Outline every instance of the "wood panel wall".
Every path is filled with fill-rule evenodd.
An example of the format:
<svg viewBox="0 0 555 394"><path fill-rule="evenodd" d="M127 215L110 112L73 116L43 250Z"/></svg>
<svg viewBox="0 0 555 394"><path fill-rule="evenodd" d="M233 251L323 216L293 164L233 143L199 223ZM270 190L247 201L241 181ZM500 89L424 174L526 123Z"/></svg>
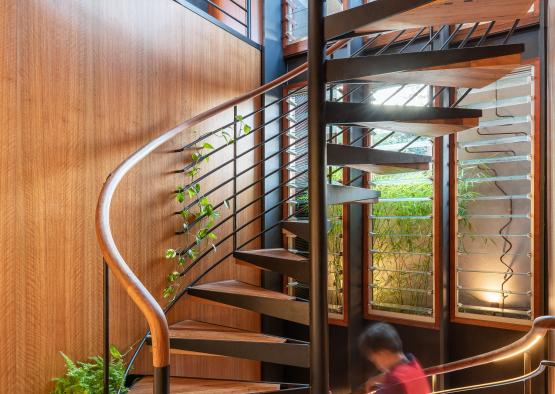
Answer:
<svg viewBox="0 0 555 394"><path fill-rule="evenodd" d="M555 152L555 140L553 137L553 132L555 125L555 76L550 72L555 62L555 2L550 1L545 3L544 8L547 31L546 34L546 44L547 54L544 60L547 64L546 73L546 108L547 128L546 132L547 150L547 200L546 204L547 216L547 242L548 242L546 263L547 285L547 312L551 315L555 315L555 261L552 254L555 250L555 232L552 230L555 223L555 212L554 208L555 194L555 160L552 159ZM555 358L555 334L551 332L548 338L548 353L549 359ZM548 388L548 392L555 392L555 371L550 369L549 373Z"/></svg>
<svg viewBox="0 0 555 394"><path fill-rule="evenodd" d="M50 380L64 372L59 350L78 360L102 352L102 262L94 231L94 214L99 189L111 170L134 150L162 132L197 113L260 85L260 52L170 0L7 0L0 2L0 252L0 391L14 393L47 393L52 387ZM113 232L126 260L159 299L171 264L162 257L167 246L180 246L174 232L178 223L170 214L178 208L171 193L183 178L170 172L187 161L185 156L167 154L168 150L232 116L228 115L184 134L172 147L165 146L140 165L118 190L112 212ZM145 321L111 277L111 303L113 342L121 347L128 346L145 331ZM215 318L220 322L255 329L259 323L255 315L188 303L178 308L171 316L172 322L186 317ZM241 364L218 358L198 360L191 358L172 367L175 373L186 371L201 375L207 371L224 370L233 375L258 376L258 365L247 361ZM257 284L258 272L226 262L224 268L215 271L206 279L237 278ZM255 153L244 160L255 160ZM240 110L246 112L252 103ZM147 367L146 361L137 371Z"/></svg>

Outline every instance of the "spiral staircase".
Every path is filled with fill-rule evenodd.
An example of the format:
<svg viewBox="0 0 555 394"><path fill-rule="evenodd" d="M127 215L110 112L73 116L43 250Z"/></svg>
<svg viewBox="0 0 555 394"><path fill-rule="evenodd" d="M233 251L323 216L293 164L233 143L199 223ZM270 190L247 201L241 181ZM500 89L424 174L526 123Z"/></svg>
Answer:
<svg viewBox="0 0 555 394"><path fill-rule="evenodd" d="M378 0L324 18L321 1L310 1L309 62L264 86L194 117L152 141L124 161L108 178L101 193L97 213L97 231L100 245L107 264L144 315L150 328L142 343L151 346L154 375L142 378L131 386L130 393L327 393L327 245L325 205L349 203L372 203L379 200L379 192L369 189L326 182L326 166L341 166L374 173L400 173L427 168L432 158L427 156L326 142L325 125L356 126L368 129L377 128L420 136L437 137L477 127L481 111L461 108L433 106L436 97L448 88L481 88L506 75L520 64L524 46L519 44L483 45L496 21L515 21L512 31L533 4L531 0L500 1L490 0ZM308 190L310 209L309 221L292 216L263 230L257 237L277 226L310 243L310 254L302 254L284 249L248 249L250 240L239 245L234 237L239 230L236 223L241 212L235 200L232 214L234 247L232 255L217 259L211 253L202 253L192 265L203 259L214 262L182 290L164 310L129 268L116 246L109 225L110 203L120 181L138 162L181 133L202 122L284 84L308 69L309 73L308 119L306 128L308 171L303 175L307 181L301 190ZM311 369L311 385L174 377L170 377L170 353L178 357L199 354L247 359ZM211 322L187 320L168 326L165 313L186 296L198 302L211 302L309 326L312 343L224 326ZM374 105L362 102L325 101L327 85L339 83L365 83L370 81L397 84L417 83L436 86L434 99L425 107L410 106ZM229 278L223 281L207 282L203 280L211 270L232 258L238 263L290 277L311 287L310 301ZM554 326L553 318L545 317L537 320L529 334L518 342L488 354L429 369L428 374L440 374L487 363L524 349ZM366 47L379 34L392 31L403 32L408 29L416 29L411 39L399 52L387 51L401 34L395 34L394 39L375 55L361 56L362 50L347 58L325 58L346 45L354 37L368 36ZM406 51L421 38L425 27L441 26L454 25L441 49L430 49L429 41L422 50ZM452 42L464 23L474 27L456 46ZM215 133L215 131L200 137L180 150L193 149ZM290 163L285 163L265 177L278 173ZM481 36L475 36L478 26L487 27ZM240 146L243 137L235 135L234 145ZM263 130L264 124L253 129L253 133ZM239 120L235 119L229 126L235 129ZM236 150L232 165L239 159ZM279 202L279 207L287 203L287 199ZM267 106L253 112L260 114ZM286 97L274 102L279 105ZM235 190L234 199L240 191Z"/></svg>

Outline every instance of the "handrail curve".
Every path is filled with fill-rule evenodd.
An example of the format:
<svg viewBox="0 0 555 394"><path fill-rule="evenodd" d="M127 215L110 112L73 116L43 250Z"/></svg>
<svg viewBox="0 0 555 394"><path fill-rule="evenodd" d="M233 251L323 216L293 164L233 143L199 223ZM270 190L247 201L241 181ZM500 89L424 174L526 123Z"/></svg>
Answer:
<svg viewBox="0 0 555 394"><path fill-rule="evenodd" d="M113 196L120 182L130 170L156 149L186 130L210 118L243 102L257 97L305 72L308 68L308 64L304 63L280 77L251 91L222 103L185 121L149 142L136 151L121 163L110 175L104 184L101 190L96 210L96 232L101 251L109 268L113 271L116 278L145 317L151 332L153 365L156 369L168 366L170 357L169 332L167 320L161 307L155 299L133 272L127 264L117 247L110 228L110 208ZM350 41L346 39L335 43L327 49L326 54L330 55Z"/></svg>
<svg viewBox="0 0 555 394"><path fill-rule="evenodd" d="M507 359L522 353L530 349L545 336L548 331L555 329L555 316L542 316L535 319L531 328L526 335L511 344L501 348L482 354L445 364L425 369L424 372L428 376L444 374L461 370Z"/></svg>

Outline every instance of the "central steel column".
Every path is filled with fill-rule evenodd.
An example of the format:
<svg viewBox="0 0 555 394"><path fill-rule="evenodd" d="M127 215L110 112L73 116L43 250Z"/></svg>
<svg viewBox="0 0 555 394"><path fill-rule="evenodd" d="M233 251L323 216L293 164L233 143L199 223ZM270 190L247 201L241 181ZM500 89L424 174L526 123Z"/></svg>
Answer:
<svg viewBox="0 0 555 394"><path fill-rule="evenodd" d="M308 95L309 189L310 251L310 375L311 394L327 394L329 389L329 373L327 302L327 258L326 159L326 147L324 114L325 98L325 80L324 63L325 59L324 20L324 0L309 0L308 29Z"/></svg>

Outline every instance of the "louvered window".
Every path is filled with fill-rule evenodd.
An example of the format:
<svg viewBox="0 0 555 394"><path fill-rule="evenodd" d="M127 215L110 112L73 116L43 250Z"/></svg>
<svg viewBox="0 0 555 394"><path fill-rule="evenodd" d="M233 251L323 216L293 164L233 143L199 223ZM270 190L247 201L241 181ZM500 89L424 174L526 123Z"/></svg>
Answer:
<svg viewBox="0 0 555 394"><path fill-rule="evenodd" d="M537 94L535 68L531 66L523 66L509 75L482 89L473 90L460 104L467 108L478 108L484 110L479 127L456 135L454 157L456 165L456 177L453 181L455 210L451 213L456 236L454 243L454 262L455 318L523 324L529 324L538 311L534 300L538 300L534 285L538 274L535 268L539 262L537 231L537 189L539 156L535 154L538 142L535 137L537 133L534 115L539 109L534 108L534 99ZM461 88L456 94L461 95L465 92Z"/></svg>

